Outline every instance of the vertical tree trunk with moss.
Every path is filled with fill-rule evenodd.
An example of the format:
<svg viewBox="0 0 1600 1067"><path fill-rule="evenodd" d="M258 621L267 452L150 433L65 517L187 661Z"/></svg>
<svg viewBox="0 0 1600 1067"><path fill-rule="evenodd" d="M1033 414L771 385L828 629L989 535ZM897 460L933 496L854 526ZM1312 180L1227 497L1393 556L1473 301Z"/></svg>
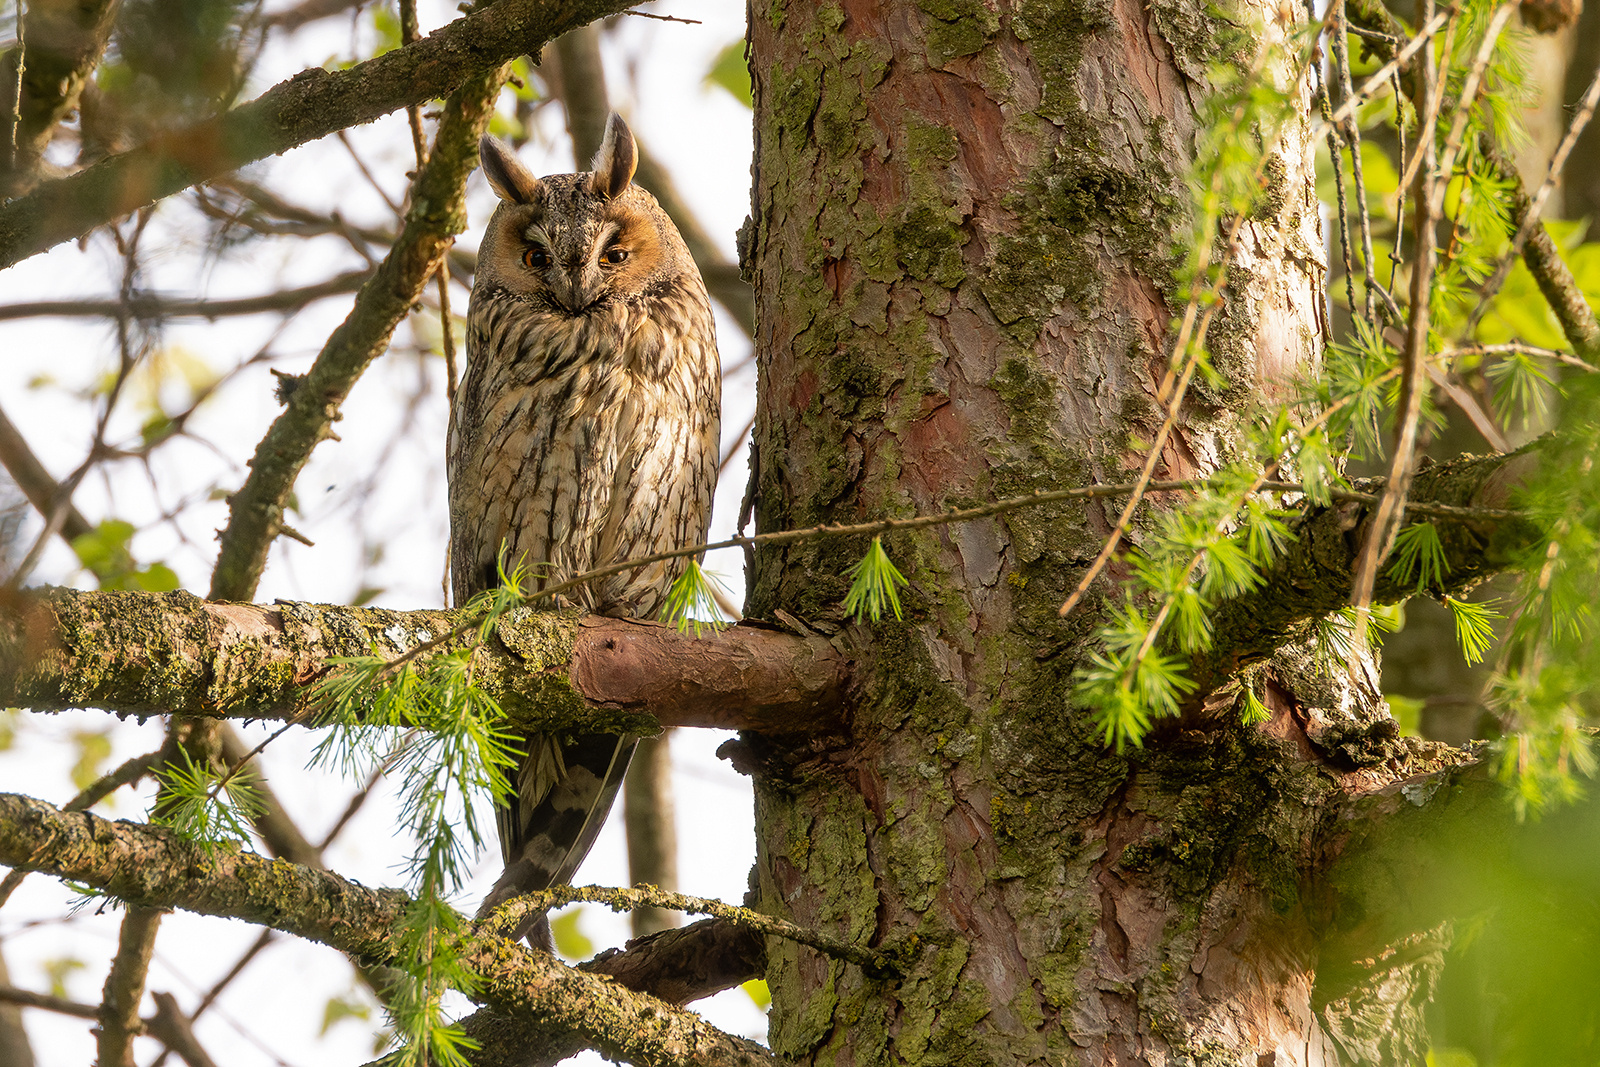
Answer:
<svg viewBox="0 0 1600 1067"><path fill-rule="evenodd" d="M1267 689L1276 718L1264 728L1242 727L1225 690L1126 756L1106 749L1072 700L1073 675L1110 603L1094 594L1066 620L1056 613L1109 532L1122 500L1063 504L884 540L909 580L906 622L846 623L839 606L865 544L815 541L758 551L748 607L754 616L838 632L865 664L846 736L746 741L741 757L756 775L762 906L806 926L910 952L910 972L888 982L788 943L771 943L772 1048L800 1063L1201 1063L1334 1063L1334 1044L1404 1055L1420 1038L1414 1000L1426 968L1394 968L1382 995L1352 1000L1366 973L1314 994L1321 915L1302 893L1321 859L1319 834L1373 730L1336 760L1306 736L1321 714L1370 713L1375 694L1327 682L1302 692L1286 660ZM755 215L747 239L759 297L760 398L753 510L761 531L934 511L1066 486L1127 480L1164 418L1156 397L1183 302L1174 279L1188 226L1186 176L1206 120L1210 64L1261 67L1284 89L1297 75L1285 39L1303 14L1297 7L1237 1L1222 11L1194 0L985 3L969 0L802 4L775 2L750 9L756 116ZM1296 118L1267 162L1275 195L1244 228L1210 349L1227 382L1192 388L1156 477L1203 475L1239 447L1243 407L1320 358L1323 263L1303 85Z"/></svg>

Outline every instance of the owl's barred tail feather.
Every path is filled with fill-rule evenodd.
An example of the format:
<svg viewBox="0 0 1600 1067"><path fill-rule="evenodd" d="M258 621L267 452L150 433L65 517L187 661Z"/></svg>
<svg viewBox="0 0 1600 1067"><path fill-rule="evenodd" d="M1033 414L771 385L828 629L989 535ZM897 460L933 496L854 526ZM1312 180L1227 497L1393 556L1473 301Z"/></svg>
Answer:
<svg viewBox="0 0 1600 1067"><path fill-rule="evenodd" d="M519 794L543 797L535 805L504 807L498 813L506 868L480 907L477 918L486 918L496 907L519 895L568 883L594 843L619 790L637 744L637 737L606 734L581 734L568 745L555 744L547 735L526 736L523 778L543 776L533 766L540 762L547 748L555 747L565 768L550 782L519 784ZM526 936L533 947L551 951L551 936L544 912L529 913L508 936L513 940Z"/></svg>

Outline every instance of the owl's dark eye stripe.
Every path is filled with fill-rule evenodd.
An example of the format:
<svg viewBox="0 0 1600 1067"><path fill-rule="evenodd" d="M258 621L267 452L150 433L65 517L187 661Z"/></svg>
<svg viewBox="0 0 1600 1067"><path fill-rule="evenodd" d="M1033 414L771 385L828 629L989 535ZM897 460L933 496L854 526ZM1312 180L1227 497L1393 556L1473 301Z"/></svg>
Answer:
<svg viewBox="0 0 1600 1067"><path fill-rule="evenodd" d="M535 245L528 248L524 253L522 259L524 265L530 269L541 270L548 268L552 262L549 253L541 246Z"/></svg>

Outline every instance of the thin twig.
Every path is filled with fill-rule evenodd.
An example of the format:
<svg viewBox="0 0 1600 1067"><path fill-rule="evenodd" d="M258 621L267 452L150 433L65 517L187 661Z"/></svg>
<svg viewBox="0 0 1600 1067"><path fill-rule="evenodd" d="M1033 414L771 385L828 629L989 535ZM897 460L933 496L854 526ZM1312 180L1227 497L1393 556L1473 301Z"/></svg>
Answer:
<svg viewBox="0 0 1600 1067"><path fill-rule="evenodd" d="M1143 494L1190 491L1211 485L1208 478L1091 485L1060 490L1044 490L975 507L901 519L885 519L853 524L835 524L733 537L629 559L581 573L549 587L528 593L523 598L530 603L553 597L584 583L661 562L723 549L794 543L822 537L866 536L930 528L1008 513L1020 509L1069 500L1131 495L1137 489ZM1407 508L1412 513L1465 522L1492 522L1526 518L1525 512L1509 509L1484 508L1413 502ZM475 613L445 633L416 645L382 665L385 676L430 652L453 643L481 625L484 614ZM1265 480L1258 485L1260 490L1290 493L1318 493L1332 501L1377 504L1381 494L1308 486L1301 482Z"/></svg>
<svg viewBox="0 0 1600 1067"><path fill-rule="evenodd" d="M67 999L39 993L11 986L0 986L0 1002L15 1004L84 1019L97 1020L100 1014L100 1008L95 1005L74 1002Z"/></svg>
<svg viewBox="0 0 1600 1067"><path fill-rule="evenodd" d="M624 15L629 15L649 19L693 25L701 25L700 20L691 19L648 12L635 9L628 9L619 14Z"/></svg>
<svg viewBox="0 0 1600 1067"><path fill-rule="evenodd" d="M1349 217L1344 176L1340 150L1341 137L1336 127L1329 125L1327 140L1334 179L1340 248L1345 277L1346 296L1350 314L1355 316L1354 267L1352 259ZM1343 59L1343 0L1337 0L1334 14L1330 20L1330 34L1336 69L1343 70L1348 64ZM1318 73L1316 103L1325 120L1333 114L1327 79ZM1352 159L1359 167L1359 143L1351 142ZM1364 201L1366 195L1359 176L1356 183L1359 197ZM1367 298L1369 321L1371 317L1372 300L1369 287Z"/></svg>
<svg viewBox="0 0 1600 1067"><path fill-rule="evenodd" d="M253 959L277 938L277 932L269 928L263 930L256 940L235 963L231 969L208 990L194 1010L188 1017L190 1025L207 1011L224 990L239 976ZM172 1051L170 1044L150 1065L150 1067L163 1067Z"/></svg>
<svg viewBox="0 0 1600 1067"><path fill-rule="evenodd" d="M695 914L709 915L764 935L781 937L814 948L827 955L854 963L878 974L899 974L902 968L890 953L853 944L744 907L733 906L721 901L664 891L652 885L642 884L631 888L561 886L518 896L497 910L479 926L480 932L502 935L526 915L580 902L604 904L618 911L647 907L658 907Z"/></svg>
<svg viewBox="0 0 1600 1067"><path fill-rule="evenodd" d="M40 317L93 317L108 318L130 313L136 318L157 318L186 317L213 319L278 311L295 311L317 300L356 292L372 273L369 269L342 273L321 282L254 296L219 299L180 299L136 290L126 300L85 297L76 299L38 301L0 305L0 321Z"/></svg>
<svg viewBox="0 0 1600 1067"><path fill-rule="evenodd" d="M1352 170L1356 192L1363 272L1365 317L1371 326L1377 328L1374 294L1380 292L1393 319L1398 323L1400 316L1392 298L1376 281L1370 209L1367 200L1361 145L1361 131L1357 117L1353 114L1339 125L1350 148ZM1347 100L1354 98L1353 79L1345 31L1352 29L1341 0L1338 10L1338 23L1331 28L1332 48L1342 99ZM1335 174L1339 179L1342 205L1342 167L1335 166ZM1333 127L1330 123L1330 145Z"/></svg>
<svg viewBox="0 0 1600 1067"><path fill-rule="evenodd" d="M8 157L7 170L14 172L17 168L22 99L26 61L26 48L25 27L28 4L23 0L18 0L16 20L16 72L13 87L12 107L8 120Z"/></svg>
<svg viewBox="0 0 1600 1067"><path fill-rule="evenodd" d="M1331 125L1340 123L1354 113L1356 109L1392 76L1396 75L1402 66L1449 20L1455 9L1451 7L1433 17L1405 46L1398 54L1376 73L1365 80L1355 94L1342 102L1329 119L1319 121L1312 126L1309 139L1314 141L1322 137L1326 132L1324 124Z"/></svg>
<svg viewBox="0 0 1600 1067"><path fill-rule="evenodd" d="M1456 104L1455 114L1438 170L1445 180L1436 184L1436 202L1432 210L1436 216L1442 212L1443 200L1464 137L1467 124L1476 105L1483 77L1501 33L1516 8L1516 3L1504 3L1496 10L1490 22Z"/></svg>
<svg viewBox="0 0 1600 1067"><path fill-rule="evenodd" d="M1389 476L1359 555L1352 588L1351 602L1358 613L1364 613L1369 605L1379 566L1390 550L1405 516L1406 498L1412 480L1422 407L1429 385L1426 363L1430 330L1430 295L1435 262L1434 185L1439 179L1433 123L1439 108L1440 82L1449 61L1450 43L1456 25L1452 22L1442 52L1438 71L1430 61L1419 64L1424 94L1420 111L1413 213L1416 247L1413 258L1408 331L1395 446ZM1356 642L1364 647L1364 625L1356 625ZM1432 14L1433 0L1425 0L1423 19Z"/></svg>

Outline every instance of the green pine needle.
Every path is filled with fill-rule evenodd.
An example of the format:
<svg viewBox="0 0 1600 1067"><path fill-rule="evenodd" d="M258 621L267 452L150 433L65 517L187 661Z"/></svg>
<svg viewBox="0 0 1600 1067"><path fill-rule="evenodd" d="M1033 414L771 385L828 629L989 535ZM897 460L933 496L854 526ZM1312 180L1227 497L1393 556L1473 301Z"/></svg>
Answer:
<svg viewBox="0 0 1600 1067"><path fill-rule="evenodd" d="M879 621L887 607L897 621L902 619L902 611L897 588L909 585L908 581L891 562L881 543L881 537L874 537L865 556L847 572L851 585L844 601L845 611L858 621L865 618L873 622Z"/></svg>
<svg viewBox="0 0 1600 1067"><path fill-rule="evenodd" d="M1442 588L1444 576L1450 569L1437 529L1432 522L1409 524L1397 534L1394 547L1394 561L1389 570L1390 576L1402 586L1414 583L1416 592L1420 593L1432 588Z"/></svg>
<svg viewBox="0 0 1600 1067"><path fill-rule="evenodd" d="M691 559L683 573L674 581L660 610L659 618L683 633L692 628L695 636L700 637L704 626L715 632L727 625L716 602L716 592L727 590L716 577L702 568L699 562Z"/></svg>
<svg viewBox="0 0 1600 1067"><path fill-rule="evenodd" d="M1494 620L1506 617L1493 607L1498 601L1474 603L1446 597L1445 602L1454 619L1457 639L1466 662L1474 665L1481 662L1495 642Z"/></svg>
<svg viewBox="0 0 1600 1067"><path fill-rule="evenodd" d="M1247 685L1244 690L1244 706L1242 710L1241 721L1246 725L1258 725L1269 721L1272 717L1271 712L1260 699L1255 692L1253 686Z"/></svg>
<svg viewBox="0 0 1600 1067"><path fill-rule="evenodd" d="M227 843L243 844L249 841L251 822L266 809L259 787L241 775L230 775L223 784L223 773L204 763L196 763L185 749L180 751L184 764L169 763L158 773L163 786L150 821L167 827L210 852Z"/></svg>

